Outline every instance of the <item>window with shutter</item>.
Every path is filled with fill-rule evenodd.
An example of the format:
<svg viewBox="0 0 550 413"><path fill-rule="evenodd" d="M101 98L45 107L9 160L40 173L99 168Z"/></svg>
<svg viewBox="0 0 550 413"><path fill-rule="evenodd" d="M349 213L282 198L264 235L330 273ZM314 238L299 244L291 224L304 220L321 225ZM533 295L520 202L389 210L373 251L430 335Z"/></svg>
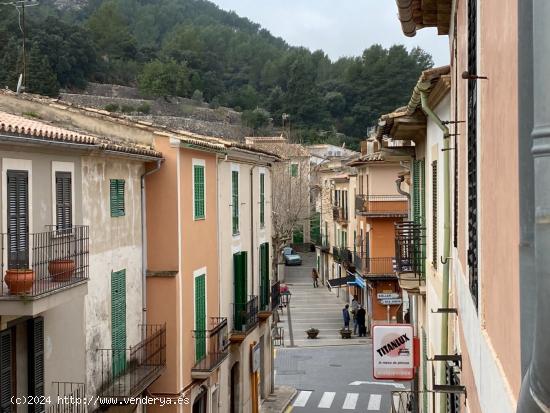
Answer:
<svg viewBox="0 0 550 413"><path fill-rule="evenodd" d="M110 179L110 195L111 217L120 217L125 215L125 180L121 179Z"/></svg>
<svg viewBox="0 0 550 413"><path fill-rule="evenodd" d="M298 177L298 164L294 163L292 163L290 167L291 173L291 177Z"/></svg>
<svg viewBox="0 0 550 413"><path fill-rule="evenodd" d="M206 280L206 276L203 274L195 277L195 329L197 333L195 340L195 357L197 362L203 359L206 355Z"/></svg>
<svg viewBox="0 0 550 413"><path fill-rule="evenodd" d="M268 306L269 304L270 282L269 277L269 243L264 243L260 245L260 293L261 307L264 308Z"/></svg>
<svg viewBox="0 0 550 413"><path fill-rule="evenodd" d="M72 177L70 172L61 172L57 171L55 174L56 194L56 230L64 230L72 228Z"/></svg>
<svg viewBox="0 0 550 413"><path fill-rule="evenodd" d="M28 395L32 397L37 397L44 396L44 321L43 317L37 317L32 319L28 320L28 372ZM45 412L45 404L35 404L28 407L29 413L41 413Z"/></svg>
<svg viewBox="0 0 550 413"><path fill-rule="evenodd" d="M241 331L246 322L246 318L242 312L246 313L247 291L247 252L242 251L233 255L234 267L234 295L235 317L234 323L235 325L235 330Z"/></svg>
<svg viewBox="0 0 550 413"><path fill-rule="evenodd" d="M194 189L194 219L205 219L205 167L202 165L194 165L193 169Z"/></svg>
<svg viewBox="0 0 550 413"><path fill-rule="evenodd" d="M261 173L259 176L260 182L260 226L263 227L265 226L265 174Z"/></svg>
<svg viewBox="0 0 550 413"><path fill-rule="evenodd" d="M437 160L432 162L432 264L436 269L438 265L438 204L438 181L437 164Z"/></svg>
<svg viewBox="0 0 550 413"><path fill-rule="evenodd" d="M126 365L126 278L126 269L111 273L111 319L112 349L112 365L113 377L116 377L125 371Z"/></svg>
<svg viewBox="0 0 550 413"><path fill-rule="evenodd" d="M12 412L12 407L11 398L14 392L13 390L14 384L12 380L13 364L13 346L12 348L13 338L12 329L8 329L0 332L0 412Z"/></svg>
<svg viewBox="0 0 550 413"><path fill-rule="evenodd" d="M232 171L232 235L238 235L239 233L239 171Z"/></svg>
<svg viewBox="0 0 550 413"><path fill-rule="evenodd" d="M7 170L7 212L8 252L8 268L29 268L29 211L28 204L29 200L28 187L28 171L23 171Z"/></svg>
<svg viewBox="0 0 550 413"><path fill-rule="evenodd" d="M468 178L468 256L469 278L469 286L476 307L478 302L478 228L477 205L477 96L477 81L471 78L468 82L468 131L467 154ZM472 76L477 73L477 0L469 0L468 5L468 71Z"/></svg>

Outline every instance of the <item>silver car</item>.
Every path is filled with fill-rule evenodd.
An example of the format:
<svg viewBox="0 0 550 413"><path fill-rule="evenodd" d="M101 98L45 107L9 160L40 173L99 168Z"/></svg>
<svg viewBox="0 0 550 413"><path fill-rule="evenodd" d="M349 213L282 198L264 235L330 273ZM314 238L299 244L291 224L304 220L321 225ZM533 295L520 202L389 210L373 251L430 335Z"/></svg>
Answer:
<svg viewBox="0 0 550 413"><path fill-rule="evenodd" d="M291 247L285 247L283 250L283 255L285 263L285 265L289 266L294 265L300 265L302 264L302 260L301 256L294 251Z"/></svg>

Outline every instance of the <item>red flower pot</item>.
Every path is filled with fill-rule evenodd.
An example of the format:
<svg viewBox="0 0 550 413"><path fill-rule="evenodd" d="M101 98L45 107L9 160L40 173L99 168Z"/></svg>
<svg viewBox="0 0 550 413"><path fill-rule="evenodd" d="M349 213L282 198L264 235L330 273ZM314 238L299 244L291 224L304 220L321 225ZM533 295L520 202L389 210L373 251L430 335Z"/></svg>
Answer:
<svg viewBox="0 0 550 413"><path fill-rule="evenodd" d="M48 263L48 271L52 278L52 281L57 282L69 281L74 274L76 266L74 260L70 259L56 259L58 260L53 260Z"/></svg>
<svg viewBox="0 0 550 413"><path fill-rule="evenodd" d="M16 295L17 294L24 294L29 293L32 289L33 284L35 279L35 275L33 269L7 269L5 275L4 280L7 285L9 289L10 294Z"/></svg>

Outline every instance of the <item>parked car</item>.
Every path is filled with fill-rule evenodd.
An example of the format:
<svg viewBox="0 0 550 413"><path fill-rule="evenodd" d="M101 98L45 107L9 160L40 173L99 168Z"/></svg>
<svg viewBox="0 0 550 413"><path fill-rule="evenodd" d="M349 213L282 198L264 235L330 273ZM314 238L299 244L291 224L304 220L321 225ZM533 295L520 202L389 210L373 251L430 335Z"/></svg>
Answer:
<svg viewBox="0 0 550 413"><path fill-rule="evenodd" d="M300 265L302 264L302 260L301 256L294 251L291 247L285 247L283 250L283 254L285 265L289 266L292 265Z"/></svg>

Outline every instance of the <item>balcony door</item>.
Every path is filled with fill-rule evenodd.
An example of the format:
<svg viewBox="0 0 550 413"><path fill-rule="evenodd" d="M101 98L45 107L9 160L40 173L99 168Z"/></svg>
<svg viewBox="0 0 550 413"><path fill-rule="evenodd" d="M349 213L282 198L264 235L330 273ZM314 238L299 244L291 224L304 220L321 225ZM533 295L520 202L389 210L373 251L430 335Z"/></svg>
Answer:
<svg viewBox="0 0 550 413"><path fill-rule="evenodd" d="M235 310L234 319L234 329L237 331L242 331L246 326L246 322L247 318L246 314L247 292L247 252L243 251L233 255L234 267L234 306Z"/></svg>
<svg viewBox="0 0 550 413"><path fill-rule="evenodd" d="M111 309L112 323L111 327L112 339L112 366L113 378L121 375L126 370L126 346L127 342L126 331L126 270L120 270L122 271L112 272L111 285Z"/></svg>
<svg viewBox="0 0 550 413"><path fill-rule="evenodd" d="M206 355L206 276L202 274L195 277L195 328L196 332L195 347L195 356L197 362L203 359Z"/></svg>
<svg viewBox="0 0 550 413"><path fill-rule="evenodd" d="M13 269L29 267L29 204L28 181L28 172L17 170L7 170L7 230L8 236L7 240L8 260L8 268Z"/></svg>

